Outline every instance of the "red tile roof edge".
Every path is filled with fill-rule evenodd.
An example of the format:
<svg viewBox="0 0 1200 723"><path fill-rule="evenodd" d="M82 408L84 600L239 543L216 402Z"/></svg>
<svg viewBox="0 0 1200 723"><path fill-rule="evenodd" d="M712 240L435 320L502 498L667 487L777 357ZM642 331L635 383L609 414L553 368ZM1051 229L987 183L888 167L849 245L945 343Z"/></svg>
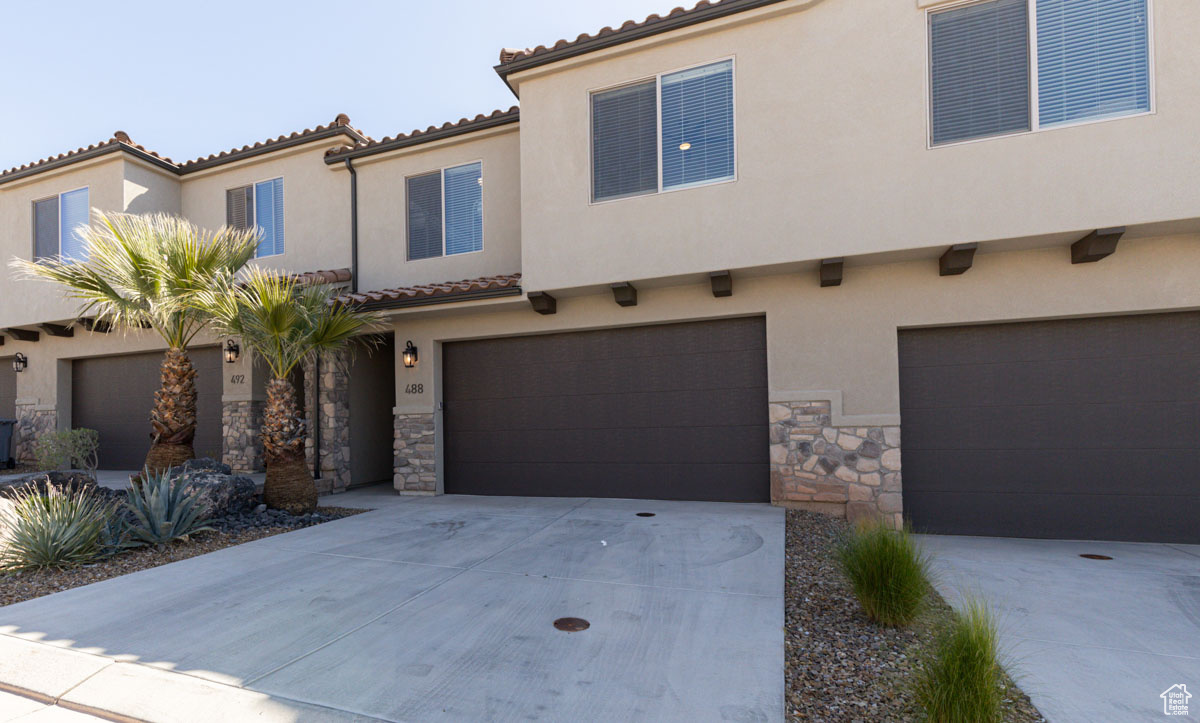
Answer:
<svg viewBox="0 0 1200 723"><path fill-rule="evenodd" d="M519 290L521 274L496 275L451 282L426 284L345 294L338 297L337 301L344 304L387 305L391 303L431 298L454 297L486 291L509 289Z"/></svg>
<svg viewBox="0 0 1200 723"><path fill-rule="evenodd" d="M506 79L509 73L641 38L732 14L783 1L783 0L700 0L693 8L676 7L665 15L652 14L641 21L628 20L615 29L608 25L593 34L582 33L573 40L561 39L549 46L542 45L532 48L505 48L500 51L499 62L495 67L496 72Z"/></svg>
<svg viewBox="0 0 1200 723"><path fill-rule="evenodd" d="M511 106L508 110L497 109L488 114L478 114L473 118L462 118L456 122L447 121L440 126L430 126L423 130L419 129L375 140L370 140L352 145L326 150L326 162L332 164L350 156L350 158L373 154L479 130L518 121L519 117L519 106Z"/></svg>

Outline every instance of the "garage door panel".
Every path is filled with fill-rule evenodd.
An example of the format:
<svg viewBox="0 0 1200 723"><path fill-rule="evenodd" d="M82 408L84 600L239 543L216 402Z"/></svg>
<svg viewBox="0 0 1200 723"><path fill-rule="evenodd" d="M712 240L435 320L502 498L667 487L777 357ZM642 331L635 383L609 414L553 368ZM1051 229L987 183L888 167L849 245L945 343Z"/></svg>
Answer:
<svg viewBox="0 0 1200 723"><path fill-rule="evenodd" d="M1123 495L1177 495L1179 491L1177 476L1180 469L1200 469L1200 450L1171 450L1150 455L1135 449L1097 449L1086 455L1065 454L1060 450L944 450L933 451L904 449L903 457L905 479L921 480L919 490L926 492L969 492L982 489L1012 493L1042 493L1049 490L1071 494Z"/></svg>
<svg viewBox="0 0 1200 723"><path fill-rule="evenodd" d="M523 496L585 496L589 497L747 502L762 502L761 486L763 477L769 475L768 464L752 466L699 464L643 465L618 464L588 465L459 463L447 463L447 478L483 480L487 481L467 494L497 494Z"/></svg>
<svg viewBox="0 0 1200 723"><path fill-rule="evenodd" d="M650 428L661 426L709 426L718 418L723 425L739 426L761 424L765 415L757 400L757 394L747 394L745 390L726 390L661 392L657 393L538 397L451 402L445 402L445 418L454 420L455 428L466 430L496 430L512 428L553 429L600 429L613 427Z"/></svg>
<svg viewBox="0 0 1200 723"><path fill-rule="evenodd" d="M1043 322L901 331L899 338L905 510L917 526L941 532L1199 542L1200 487L1195 471L1200 463L1200 313L1187 312ZM1180 505L1191 509L1191 526L1178 525Z"/></svg>
<svg viewBox="0 0 1200 723"><path fill-rule="evenodd" d="M1115 505L1112 497L1100 495L1037 495L990 493L938 493L905 491L905 512L912 515L915 531L948 534L1060 539L1099 539L1121 541L1146 541L1148 529L1158 539L1197 542L1194 499L1151 496L1122 496ZM928 527L919 521L936 517L940 521L935 527ZM1100 538L1095 533L1100 528L1106 533Z"/></svg>
<svg viewBox="0 0 1200 723"><path fill-rule="evenodd" d="M0 419L16 419L16 374L11 364L11 359L0 359ZM0 462L6 461L0 458Z"/></svg>
<svg viewBox="0 0 1200 723"><path fill-rule="evenodd" d="M443 349L444 442L447 491L483 494L573 495L694 499L767 500L769 496L765 334L764 319L754 318L639 327L444 344Z"/></svg>
<svg viewBox="0 0 1200 723"><path fill-rule="evenodd" d="M1174 317L1146 325L1146 315L1136 315L1062 321L1050 321L909 330L901 332L898 347L907 367L988 364L1011 362L1085 358L1108 359L1143 355L1166 349L1185 350L1200 348L1200 316L1185 314L1164 315Z"/></svg>
<svg viewBox="0 0 1200 723"><path fill-rule="evenodd" d="M685 427L595 429L582 433L578 430L546 430L536 431L514 430L483 432L458 431L446 444L447 455L456 460L469 463L498 462L594 463L666 464L686 459L692 462L718 464L724 463L749 464L762 462L761 446L768 444L760 426L707 428Z"/></svg>

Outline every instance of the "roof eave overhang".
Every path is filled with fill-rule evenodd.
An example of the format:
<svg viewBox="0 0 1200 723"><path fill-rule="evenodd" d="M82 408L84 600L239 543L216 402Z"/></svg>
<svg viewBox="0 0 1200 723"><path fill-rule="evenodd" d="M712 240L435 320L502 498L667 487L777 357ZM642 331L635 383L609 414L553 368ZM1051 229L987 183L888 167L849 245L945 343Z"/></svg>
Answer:
<svg viewBox="0 0 1200 723"><path fill-rule="evenodd" d="M725 2L694 10L625 30L621 30L529 56L493 66L495 71L515 94L520 96L509 79L510 75L541 66L615 46L735 14L778 3L785 0L727 0Z"/></svg>
<svg viewBox="0 0 1200 723"><path fill-rule="evenodd" d="M460 293L388 300L370 301L353 304L353 308L373 311L398 309L497 298L512 296L519 296L524 292L520 286L511 286L495 289L485 289Z"/></svg>
<svg viewBox="0 0 1200 723"><path fill-rule="evenodd" d="M325 157L325 163L329 165L341 163L348 159L354 159L410 147L519 122L519 112L507 112L499 116L486 118L463 125L439 129L379 143L371 146L332 153Z"/></svg>
<svg viewBox="0 0 1200 723"><path fill-rule="evenodd" d="M367 142L367 138L348 126L336 126L321 131L295 137L290 137L280 141L269 142L259 147L231 152L225 155L181 165L178 172L183 175L234 162L294 147L343 135L349 136L360 142Z"/></svg>

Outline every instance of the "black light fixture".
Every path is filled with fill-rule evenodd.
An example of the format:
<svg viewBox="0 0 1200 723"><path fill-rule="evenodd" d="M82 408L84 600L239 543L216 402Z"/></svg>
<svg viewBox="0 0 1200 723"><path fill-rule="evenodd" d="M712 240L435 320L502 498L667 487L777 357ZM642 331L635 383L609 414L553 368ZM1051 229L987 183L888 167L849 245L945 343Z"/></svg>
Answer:
<svg viewBox="0 0 1200 723"><path fill-rule="evenodd" d="M23 372L28 367L28 359L23 353L17 352L13 359L12 365L15 373Z"/></svg>
<svg viewBox="0 0 1200 723"><path fill-rule="evenodd" d="M416 366L418 359L418 350L409 339L402 353L402 357L403 363L406 368L413 368Z"/></svg>
<svg viewBox="0 0 1200 723"><path fill-rule="evenodd" d="M233 339L229 339L223 351L225 363L232 364L237 362L240 356L240 347Z"/></svg>

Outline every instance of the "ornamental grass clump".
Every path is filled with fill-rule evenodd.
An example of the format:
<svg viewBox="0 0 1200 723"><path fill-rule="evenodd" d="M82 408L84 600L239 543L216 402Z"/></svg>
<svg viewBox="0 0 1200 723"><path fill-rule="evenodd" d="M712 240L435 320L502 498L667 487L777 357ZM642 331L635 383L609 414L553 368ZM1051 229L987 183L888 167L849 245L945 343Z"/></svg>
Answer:
<svg viewBox="0 0 1200 723"><path fill-rule="evenodd" d="M893 530L878 522L854 527L839 543L837 549L837 558L866 614L871 620L887 626L905 626L911 623L920 612L930 589L928 573L928 559L907 529Z"/></svg>
<svg viewBox="0 0 1200 723"><path fill-rule="evenodd" d="M1007 695L1007 684L999 658L997 627L985 605L977 601L969 601L963 610L939 635L932 653L922 665L915 683L914 696L931 723L991 723L1001 721L1004 715L1004 701Z"/></svg>
<svg viewBox="0 0 1200 723"><path fill-rule="evenodd" d="M203 524L207 519L208 510L201 504L198 493L186 491L184 481L172 480L166 472L154 473L144 470L142 482L129 490L126 506L128 514L127 531L130 545L151 545L160 546L176 540L187 541L192 534L214 529Z"/></svg>
<svg viewBox="0 0 1200 723"><path fill-rule="evenodd" d="M85 488L69 492L49 484L44 492L31 488L15 491L9 499L0 501L0 571L11 572L43 568L69 568L94 562L111 553L114 540L111 533L115 517L114 507Z"/></svg>

